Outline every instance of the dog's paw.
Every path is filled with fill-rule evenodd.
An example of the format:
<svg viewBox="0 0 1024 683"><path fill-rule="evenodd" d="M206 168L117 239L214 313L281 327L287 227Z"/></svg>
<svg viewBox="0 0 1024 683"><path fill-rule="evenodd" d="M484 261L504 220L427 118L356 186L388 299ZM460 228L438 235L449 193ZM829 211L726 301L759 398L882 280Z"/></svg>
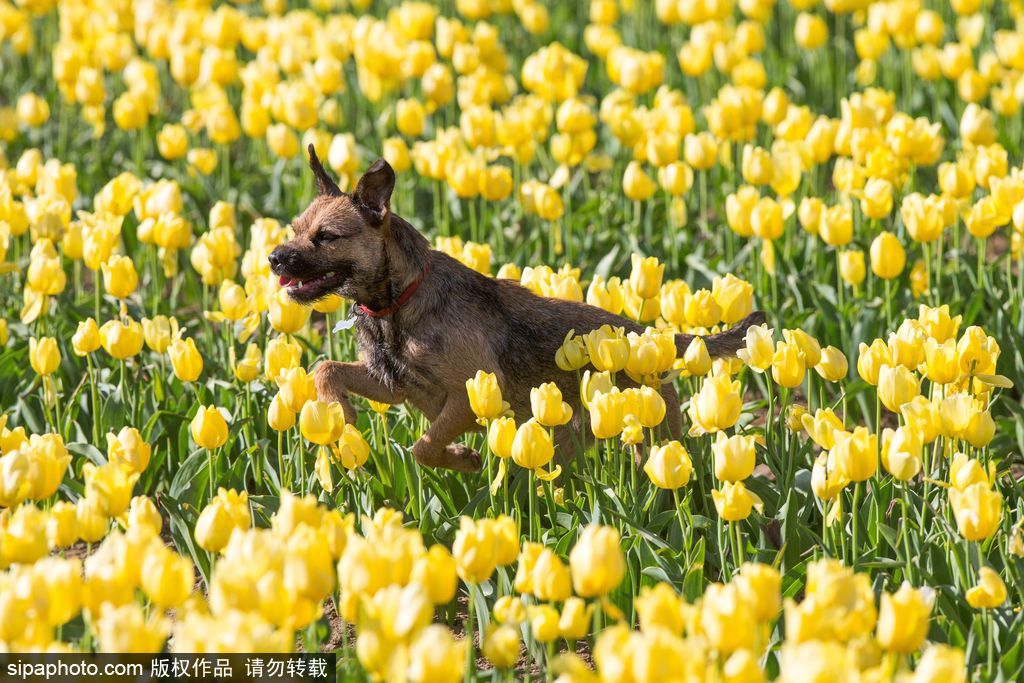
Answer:
<svg viewBox="0 0 1024 683"><path fill-rule="evenodd" d="M448 459L447 468L461 472L479 472L482 468L482 459L479 453L473 449L461 444L451 444L446 447L447 461Z"/></svg>

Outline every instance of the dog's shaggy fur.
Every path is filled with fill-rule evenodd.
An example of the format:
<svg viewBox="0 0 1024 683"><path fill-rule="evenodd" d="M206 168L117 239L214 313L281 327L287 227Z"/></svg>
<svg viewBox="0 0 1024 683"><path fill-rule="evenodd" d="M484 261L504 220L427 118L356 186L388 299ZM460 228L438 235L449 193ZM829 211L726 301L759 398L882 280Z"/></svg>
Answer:
<svg viewBox="0 0 1024 683"><path fill-rule="evenodd" d="M341 402L348 422L357 416L348 398L351 393L391 405L409 401L432 422L429 429L412 449L420 464L466 471L479 470L481 457L469 447L452 442L467 431L478 428L468 400L465 381L481 369L496 374L503 396L520 420L530 414L530 388L554 380L578 417L556 434L563 451L571 442L569 430L587 430L580 422L577 375L559 370L553 358L570 329L582 335L606 324L640 332L639 324L587 304L539 297L515 282L483 276L430 246L428 241L406 221L389 211L395 176L390 166L380 159L370 167L351 195L341 192L322 167L310 145L310 160L320 194L293 224L295 237L271 253L270 264L295 301L311 302L335 292L376 312L391 306L411 284L423 278L413 296L389 316L373 318L357 308L355 325L362 361L350 363L324 361L314 371L320 400ZM743 346L746 327L764 322L764 313L756 312L728 331L703 338L712 357L730 356ZM666 423L673 436L681 432L681 414L676 391L670 382L661 389L667 405ZM677 352L684 353L693 336L676 334Z"/></svg>

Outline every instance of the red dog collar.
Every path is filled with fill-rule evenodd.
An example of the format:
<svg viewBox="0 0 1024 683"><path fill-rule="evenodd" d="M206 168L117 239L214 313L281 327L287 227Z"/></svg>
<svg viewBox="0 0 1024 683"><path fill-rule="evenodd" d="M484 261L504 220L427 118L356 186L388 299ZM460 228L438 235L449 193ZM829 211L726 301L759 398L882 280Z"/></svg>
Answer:
<svg viewBox="0 0 1024 683"><path fill-rule="evenodd" d="M412 282L400 295L396 301L386 308L379 310L374 310L362 304L357 305L358 309L363 313L371 317L380 318L390 316L410 300L429 273L430 267L428 262L424 268L419 278Z"/></svg>

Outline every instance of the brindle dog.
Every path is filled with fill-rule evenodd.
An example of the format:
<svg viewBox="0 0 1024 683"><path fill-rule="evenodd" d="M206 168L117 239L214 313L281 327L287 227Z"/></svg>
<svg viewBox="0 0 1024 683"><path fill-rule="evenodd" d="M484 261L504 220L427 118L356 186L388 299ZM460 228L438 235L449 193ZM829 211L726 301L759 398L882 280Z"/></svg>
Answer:
<svg viewBox="0 0 1024 683"><path fill-rule="evenodd" d="M465 381L481 369L496 375L504 397L520 420L531 414L530 389L553 380L573 407L577 419L558 431L559 451L569 452L571 429L581 430L576 374L559 370L554 356L570 329L581 335L606 324L640 332L639 324L587 304L540 297L511 280L496 279L479 274L445 254L432 249L427 239L389 208L396 174L384 160L377 160L361 178L352 194L342 192L324 169L310 145L310 164L317 180L318 196L293 224L295 238L275 249L268 260L293 300L307 304L335 292L354 302L357 340L363 361L355 362L322 361L314 372L319 399L341 403L347 421L357 419L349 394L391 404L410 402L432 422L429 430L412 446L415 459L424 465L468 472L480 469L481 458L473 449L453 441L465 432L479 428L468 401ZM764 314L757 311L727 332L703 337L713 357L730 356L743 346L746 327L764 322ZM681 432L681 413L675 388L669 382L661 389L667 405L667 425L674 436ZM680 333L675 340L681 355L694 337Z"/></svg>

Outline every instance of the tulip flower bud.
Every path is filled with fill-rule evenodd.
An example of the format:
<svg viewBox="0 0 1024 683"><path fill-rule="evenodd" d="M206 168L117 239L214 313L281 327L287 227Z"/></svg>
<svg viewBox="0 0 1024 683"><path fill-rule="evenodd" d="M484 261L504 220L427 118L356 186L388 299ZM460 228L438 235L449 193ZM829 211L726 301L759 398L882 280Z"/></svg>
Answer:
<svg viewBox="0 0 1024 683"><path fill-rule="evenodd" d="M716 439L712 444L712 450L714 458L714 469L716 478L722 481L737 482L745 479L752 474L755 464L755 448L754 437L739 435L728 436L723 432L718 432Z"/></svg>
<svg viewBox="0 0 1024 683"><path fill-rule="evenodd" d="M61 355L56 340L52 337L43 337L39 339L31 337L29 347L29 358L32 369L41 377L45 377L55 372L59 367L61 360Z"/></svg>
<svg viewBox="0 0 1024 683"><path fill-rule="evenodd" d="M107 292L118 299L124 299L134 292L138 286L138 276L133 262L130 257L113 255L101 267L103 275L104 287Z"/></svg>
<svg viewBox="0 0 1024 683"><path fill-rule="evenodd" d="M816 372L825 380L831 382L838 382L846 378L848 371L848 363L846 357L840 349L830 345L822 350L821 359L815 367Z"/></svg>
<svg viewBox="0 0 1024 683"><path fill-rule="evenodd" d="M512 447L517 431L514 419L510 417L498 417L491 421L488 427L488 445L492 454L500 458L507 458L512 456Z"/></svg>
<svg viewBox="0 0 1024 683"><path fill-rule="evenodd" d="M182 382L193 382L197 380L202 372L203 366L203 360L195 345L194 339L189 338L185 340L177 339L170 344L167 350L175 376Z"/></svg>
<svg viewBox="0 0 1024 683"><path fill-rule="evenodd" d="M50 510L46 526L46 538L50 549L61 549L71 547L78 539L78 526L77 513L75 504L65 501L57 501Z"/></svg>
<svg viewBox="0 0 1024 683"><path fill-rule="evenodd" d="M700 623L708 639L710 646L721 652L730 652L753 649L756 628L756 622L753 603L740 596L738 583L733 584L713 584L707 587L701 602L700 613ZM735 487L743 487L741 482Z"/></svg>
<svg viewBox="0 0 1024 683"><path fill-rule="evenodd" d="M961 536L968 541L977 541L986 539L993 535L999 527L1003 498L997 490L992 489L987 481L979 481L962 489L952 488L948 491L950 504L953 510Z"/></svg>
<svg viewBox="0 0 1024 683"><path fill-rule="evenodd" d="M654 485L659 488L674 490L686 485L689 481L692 473L692 463L689 455L684 447L677 441L671 441L664 445L653 447L647 461L644 466L644 470Z"/></svg>
<svg viewBox="0 0 1024 683"><path fill-rule="evenodd" d="M538 387L531 389L531 407L534 417L539 424L548 427L560 426L568 422L572 415L572 409L568 403L564 402L560 391L554 382L548 382Z"/></svg>
<svg viewBox="0 0 1024 683"><path fill-rule="evenodd" d="M141 473L148 467L152 449L150 445L143 440L138 430L130 427L124 427L115 435L112 431L106 435L108 448L107 457L109 461L118 461L128 466L131 471Z"/></svg>
<svg viewBox="0 0 1024 683"><path fill-rule="evenodd" d="M834 436L834 445L829 454L835 457L836 469L842 477L852 482L865 481L874 475L877 470L878 460L877 436L868 432L867 427L857 427L852 433L844 432L836 432Z"/></svg>
<svg viewBox="0 0 1024 683"><path fill-rule="evenodd" d="M100 328L100 336L103 347L109 355L118 360L125 360L134 356L141 352L144 341L143 327L135 320L128 318L126 322L119 320L110 320Z"/></svg>
<svg viewBox="0 0 1024 683"><path fill-rule="evenodd" d="M870 258L872 271L875 275L884 280L890 280L896 278L903 272L906 261L906 254L897 237L888 231L883 231L873 241L870 248Z"/></svg>
<svg viewBox="0 0 1024 683"><path fill-rule="evenodd" d="M892 412L898 413L902 405L911 400L920 393L920 383L915 374L902 365L894 368L884 363L879 370L878 379L878 396L884 406Z"/></svg>
<svg viewBox="0 0 1024 683"><path fill-rule="evenodd" d="M221 447L226 443L228 436L228 424L219 409L211 405L206 407L200 406L190 425L190 431L193 439L197 445L208 450L212 450Z"/></svg>
<svg viewBox="0 0 1024 683"><path fill-rule="evenodd" d="M620 545L620 539L618 531L611 527L593 524L585 528L570 554L570 566L574 590L578 596L586 598L604 596L616 588L624 578L626 568L624 555Z"/></svg>
<svg viewBox="0 0 1024 683"><path fill-rule="evenodd" d="M482 648L484 655L492 665L499 669L506 669L514 665L519 658L520 648L520 639L518 629L508 625L502 625L496 626L492 624L488 629L487 633L483 640Z"/></svg>
<svg viewBox="0 0 1024 683"><path fill-rule="evenodd" d="M452 549L459 578L468 583L479 583L489 579L495 568L495 538L492 526L484 520L476 521L468 517L462 517L459 530L456 534Z"/></svg>
<svg viewBox="0 0 1024 683"><path fill-rule="evenodd" d="M497 379L494 374L478 370L474 377L466 381L466 386L471 408L479 420L490 420L499 416L505 409Z"/></svg>
<svg viewBox="0 0 1024 683"><path fill-rule="evenodd" d="M969 605L976 609L992 609L1000 606L1005 603L1007 596L1007 589L1000 575L988 566L982 566L979 570L979 583L966 591L965 597Z"/></svg>
<svg viewBox="0 0 1024 683"><path fill-rule="evenodd" d="M905 582L896 593L883 593L880 602L876 634L879 645L889 652L906 654L917 651L923 643L927 635L930 615L934 601L934 592L930 589L914 589L909 583Z"/></svg>
<svg viewBox="0 0 1024 683"><path fill-rule="evenodd" d="M140 574L142 590L152 602L163 609L180 607L191 593L195 580L193 564L189 559L161 546L157 546L160 550L154 550L147 553L143 560Z"/></svg>

